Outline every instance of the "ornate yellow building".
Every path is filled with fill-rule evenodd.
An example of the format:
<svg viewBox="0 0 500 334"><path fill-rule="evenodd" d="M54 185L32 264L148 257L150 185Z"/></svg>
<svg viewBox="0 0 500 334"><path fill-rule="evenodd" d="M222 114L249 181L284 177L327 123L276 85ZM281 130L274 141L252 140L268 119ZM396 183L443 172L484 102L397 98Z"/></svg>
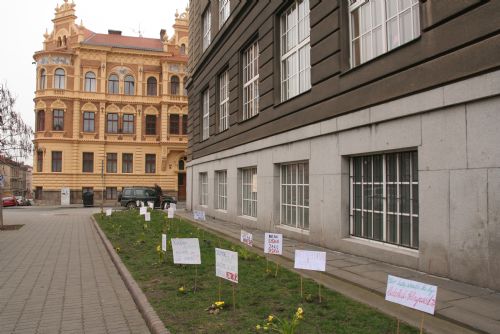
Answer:
<svg viewBox="0 0 500 334"><path fill-rule="evenodd" d="M107 34L94 33L75 21L75 4L65 1L62 5L56 6L53 31L44 35L43 50L33 54L37 67L37 88L34 100L35 104L36 122L33 180L36 202L43 204L60 204L62 189L69 188L71 203L81 203L83 191L89 188L94 192L94 199L98 204L103 197L110 204L116 201L117 193L125 186L147 186L160 185L164 191L182 200L185 195L184 161L187 144L187 97L183 87L187 60L189 11L175 15L174 34L170 39L163 29L158 39L122 36L120 31L109 30Z"/></svg>

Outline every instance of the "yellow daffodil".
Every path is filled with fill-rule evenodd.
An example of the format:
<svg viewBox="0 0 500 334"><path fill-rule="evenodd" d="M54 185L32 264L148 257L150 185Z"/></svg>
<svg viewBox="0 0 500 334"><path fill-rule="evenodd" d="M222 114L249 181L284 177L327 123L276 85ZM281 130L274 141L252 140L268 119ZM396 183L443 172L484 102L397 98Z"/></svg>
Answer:
<svg viewBox="0 0 500 334"><path fill-rule="evenodd" d="M180 287L179 287L178 291L180 292L184 292L185 290L186 289L182 286Z"/></svg>
<svg viewBox="0 0 500 334"><path fill-rule="evenodd" d="M116 252L119 253L121 249L119 248L121 247L116 247Z"/></svg>
<svg viewBox="0 0 500 334"><path fill-rule="evenodd" d="M268 318L268 322L272 322L274 318L274 316L273 315L269 315Z"/></svg>
<svg viewBox="0 0 500 334"><path fill-rule="evenodd" d="M161 250L161 245L157 245L156 250L158 252L162 251Z"/></svg>
<svg viewBox="0 0 500 334"><path fill-rule="evenodd" d="M269 327L265 326L263 327L264 331L267 331L269 329L267 328Z"/></svg>
<svg viewBox="0 0 500 334"><path fill-rule="evenodd" d="M257 326L256 324L256 330L260 330L261 328L262 327L258 324Z"/></svg>
<svg viewBox="0 0 500 334"><path fill-rule="evenodd" d="M224 304L224 301L217 301L213 304L215 304L215 306L220 308L220 307L224 306L225 302Z"/></svg>

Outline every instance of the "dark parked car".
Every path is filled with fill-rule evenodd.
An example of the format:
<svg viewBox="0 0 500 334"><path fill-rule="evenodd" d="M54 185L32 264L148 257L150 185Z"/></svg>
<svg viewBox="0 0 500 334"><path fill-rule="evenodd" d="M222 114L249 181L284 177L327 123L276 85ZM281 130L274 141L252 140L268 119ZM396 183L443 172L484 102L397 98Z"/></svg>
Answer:
<svg viewBox="0 0 500 334"><path fill-rule="evenodd" d="M169 204L172 203L178 203L174 197L162 194L161 189L157 188L149 187L125 187L121 193L118 197L118 202L119 200L121 206L131 208L135 208L137 205L136 201L143 201L147 206L147 202L154 202L155 208L159 207L164 208L165 203Z"/></svg>

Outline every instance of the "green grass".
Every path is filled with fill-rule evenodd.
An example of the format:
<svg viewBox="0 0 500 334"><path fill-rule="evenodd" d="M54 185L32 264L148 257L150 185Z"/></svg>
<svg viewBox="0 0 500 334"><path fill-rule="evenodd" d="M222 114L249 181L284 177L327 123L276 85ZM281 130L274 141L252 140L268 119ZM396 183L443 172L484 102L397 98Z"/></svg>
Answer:
<svg viewBox="0 0 500 334"><path fill-rule="evenodd" d="M96 219L114 247L118 247L121 258L168 329L173 333L256 333L255 326L264 322L268 315L272 314L281 318L290 319L300 305L304 310L304 318L297 333L378 333L396 333L396 320L360 303L354 301L326 288L322 288L322 303L318 302L318 284L311 280L304 278L304 294L312 297L307 301L300 297L300 275L280 267L278 276L274 277L275 263L268 262L272 273L266 273L266 259L251 252L245 251L241 245L236 245L198 228L190 223L178 219L168 222L164 213L159 211L153 211L146 229L143 216L139 216L138 209L113 213L112 217L104 217L97 213ZM173 264L171 246L166 257L161 264L156 248L161 242L161 234L166 233L170 237L199 237L202 262L197 268L197 291L193 292L195 273L195 266ZM214 302L218 300L219 279L215 276L215 247L239 250L239 282L236 286L236 311L232 308L232 286L229 281L221 280L221 298L227 305L219 314L210 314L206 309ZM418 333L414 328L401 324L400 333ZM182 294L177 290L181 286L185 286L188 293Z"/></svg>

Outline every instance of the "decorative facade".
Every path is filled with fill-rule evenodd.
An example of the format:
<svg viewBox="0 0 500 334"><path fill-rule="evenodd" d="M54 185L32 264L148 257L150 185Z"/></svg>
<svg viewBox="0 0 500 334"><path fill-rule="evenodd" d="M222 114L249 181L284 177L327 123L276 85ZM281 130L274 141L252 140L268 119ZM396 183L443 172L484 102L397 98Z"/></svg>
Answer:
<svg viewBox="0 0 500 334"><path fill-rule="evenodd" d="M161 30L159 38L150 38L122 36L121 31L109 30L107 34L96 33L76 23L75 4L64 0L63 5L56 6L53 31L44 35L43 50L34 53L37 68L35 101L36 124L34 146L33 186L36 202L43 204L59 204L61 199L61 189L70 188L71 203L81 203L83 190L93 190L95 201L116 202L117 194L124 186L152 186L157 184L167 193L182 200L185 196L184 160L187 143L187 98L184 87L188 45L188 9L182 14L176 14L173 36L169 38L165 30Z"/></svg>

